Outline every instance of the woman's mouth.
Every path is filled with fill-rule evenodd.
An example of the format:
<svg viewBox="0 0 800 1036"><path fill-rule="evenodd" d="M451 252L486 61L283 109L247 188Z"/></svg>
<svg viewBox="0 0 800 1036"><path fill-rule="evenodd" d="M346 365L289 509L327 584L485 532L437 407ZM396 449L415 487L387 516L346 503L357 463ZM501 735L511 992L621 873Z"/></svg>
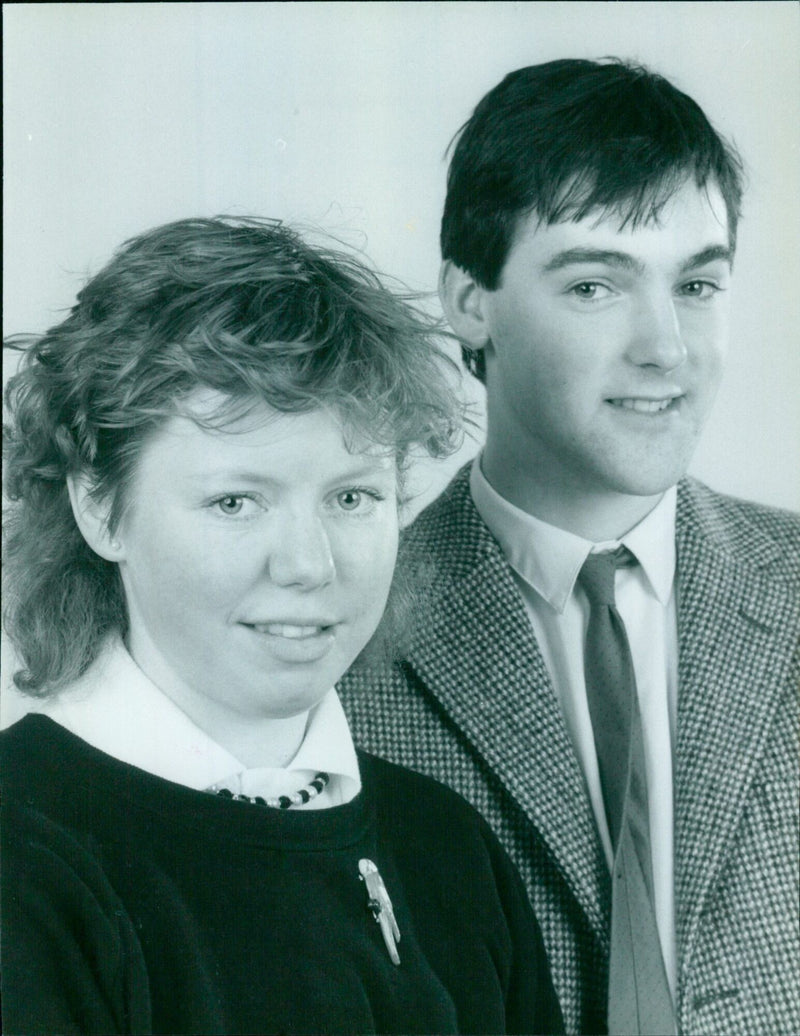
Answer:
<svg viewBox="0 0 800 1036"><path fill-rule="evenodd" d="M287 664L308 664L321 661L333 647L336 642L336 623L325 620L295 621L281 622L267 621L241 624L254 635L256 648L263 657L266 665L268 659Z"/></svg>
<svg viewBox="0 0 800 1036"><path fill-rule="evenodd" d="M248 624L257 632L291 640L302 640L321 635L330 629L330 624L305 624L271 622L267 623Z"/></svg>

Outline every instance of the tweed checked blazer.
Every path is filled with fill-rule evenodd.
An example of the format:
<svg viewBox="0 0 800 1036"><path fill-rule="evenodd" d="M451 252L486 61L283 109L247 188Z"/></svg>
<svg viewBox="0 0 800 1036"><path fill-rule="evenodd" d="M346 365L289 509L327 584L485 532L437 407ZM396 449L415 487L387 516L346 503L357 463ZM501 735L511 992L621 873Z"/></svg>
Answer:
<svg viewBox="0 0 800 1036"><path fill-rule="evenodd" d="M800 1033L800 966L798 784L800 657L800 516L722 496L688 478L679 484L676 534L679 648L679 698L675 771L675 862L679 1032L696 1034ZM568 1032L604 1032L610 902L609 877L582 774L519 592L500 548L473 507L467 467L405 533L406 564L433 562L433 571L413 638L402 662L352 670L339 687L358 744L452 785L487 817L522 873L541 925Z"/></svg>

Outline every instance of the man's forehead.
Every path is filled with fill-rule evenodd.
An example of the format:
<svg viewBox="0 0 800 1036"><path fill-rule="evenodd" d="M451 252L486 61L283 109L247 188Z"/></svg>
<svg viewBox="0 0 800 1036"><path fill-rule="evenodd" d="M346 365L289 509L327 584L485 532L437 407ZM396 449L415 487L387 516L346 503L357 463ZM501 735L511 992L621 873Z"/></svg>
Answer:
<svg viewBox="0 0 800 1036"><path fill-rule="evenodd" d="M554 270L571 262L615 260L615 256L657 255L662 251L676 258L680 255L685 259L702 254L705 261L720 259L733 260L726 206L720 191L714 184L700 187L691 182L672 195L649 218L636 222L618 209L595 209L581 219L569 219L554 223L544 223L536 213L523 218L518 225L510 254L519 249L532 249L543 269Z"/></svg>

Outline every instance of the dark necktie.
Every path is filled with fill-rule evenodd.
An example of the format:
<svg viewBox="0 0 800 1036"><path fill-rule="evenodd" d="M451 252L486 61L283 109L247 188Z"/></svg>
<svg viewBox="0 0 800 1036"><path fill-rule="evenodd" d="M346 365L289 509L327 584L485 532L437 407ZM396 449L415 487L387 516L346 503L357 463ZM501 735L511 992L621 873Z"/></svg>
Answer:
<svg viewBox="0 0 800 1036"><path fill-rule="evenodd" d="M625 627L615 605L615 569L636 562L624 547L614 552L589 555L578 578L589 599L590 610L585 649L585 678L606 814L614 853L608 999L608 1030L611 1036L667 1036L675 1032L674 1013L661 950L654 910L647 793L642 731L634 673Z"/></svg>

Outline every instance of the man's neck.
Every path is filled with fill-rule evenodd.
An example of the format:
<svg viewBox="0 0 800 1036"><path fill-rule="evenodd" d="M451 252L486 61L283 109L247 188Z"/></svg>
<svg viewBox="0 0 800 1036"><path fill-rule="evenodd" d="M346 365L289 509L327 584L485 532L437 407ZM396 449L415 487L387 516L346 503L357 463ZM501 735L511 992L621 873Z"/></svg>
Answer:
<svg viewBox="0 0 800 1036"><path fill-rule="evenodd" d="M492 488L512 505L544 522L596 543L619 539L634 527L655 508L663 496L663 492L650 496L631 495L611 491L591 490L565 480L560 472L553 474L542 468L533 473L496 462L492 451L487 447L481 459L481 470Z"/></svg>

